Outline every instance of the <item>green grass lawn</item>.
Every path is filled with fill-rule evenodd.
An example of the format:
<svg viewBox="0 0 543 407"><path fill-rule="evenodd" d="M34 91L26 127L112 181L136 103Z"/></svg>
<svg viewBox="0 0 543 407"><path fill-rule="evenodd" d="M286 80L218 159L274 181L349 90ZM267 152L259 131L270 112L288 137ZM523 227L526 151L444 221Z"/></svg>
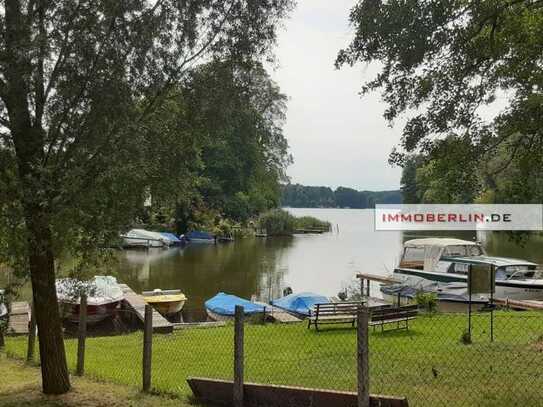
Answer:
<svg viewBox="0 0 543 407"><path fill-rule="evenodd" d="M497 312L494 325L495 341L489 342L490 320L489 314L474 316L472 344L462 344L461 337L467 326L466 315L445 315L421 316L410 324L410 331L370 332L370 388L372 393L407 396L411 406L457 405L482 406L539 405L543 394L543 313ZM354 390L356 386L356 330L333 327L321 332L306 329L305 324L271 325L248 325L245 330L246 381L345 390ZM184 395L191 393L184 380L189 376L200 376L231 379L233 367L233 328L228 326L223 328L182 330L170 335L155 335L153 343L153 387L159 391ZM142 333L135 333L130 335L87 339L86 371L88 375L114 382L138 386L141 381L141 359ZM9 353L21 357L25 354L25 338L10 338L6 346ZM71 369L75 367L76 340L65 340Z"/></svg>
<svg viewBox="0 0 543 407"><path fill-rule="evenodd" d="M41 392L40 373L38 368L26 365L21 362L6 358L0 354L0 370L2 374L0 382L0 405L4 407L93 407L101 406L114 407L196 407L187 401L177 398L172 398L155 395L144 394L131 387L108 383L94 381L87 378L71 377L72 390L68 393L60 396L46 396Z"/></svg>

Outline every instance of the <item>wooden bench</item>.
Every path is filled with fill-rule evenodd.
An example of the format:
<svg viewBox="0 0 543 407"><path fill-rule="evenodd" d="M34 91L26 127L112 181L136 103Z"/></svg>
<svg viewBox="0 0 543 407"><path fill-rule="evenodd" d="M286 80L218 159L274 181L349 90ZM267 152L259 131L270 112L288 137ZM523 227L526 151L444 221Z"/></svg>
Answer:
<svg viewBox="0 0 543 407"><path fill-rule="evenodd" d="M358 311L366 305L362 302L340 302L336 303L326 303L316 304L308 319L308 330L313 324L318 332L319 329L319 324L343 324L350 323L353 328L355 325Z"/></svg>
<svg viewBox="0 0 543 407"><path fill-rule="evenodd" d="M375 330L375 326L381 326L381 331L384 331L385 325L392 324L396 324L396 329L409 329L409 321L415 319L418 314L418 305L408 305L406 306L382 308L374 310L371 313L369 324Z"/></svg>

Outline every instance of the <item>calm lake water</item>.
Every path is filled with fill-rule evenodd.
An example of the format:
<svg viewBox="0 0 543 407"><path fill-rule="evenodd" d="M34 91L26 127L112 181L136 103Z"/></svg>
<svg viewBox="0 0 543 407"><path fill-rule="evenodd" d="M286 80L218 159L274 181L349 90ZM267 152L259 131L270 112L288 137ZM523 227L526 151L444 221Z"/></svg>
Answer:
<svg viewBox="0 0 543 407"><path fill-rule="evenodd" d="M254 295L265 301L279 297L284 287L291 287L294 292L309 291L332 296L354 281L356 273L361 272L385 275L391 273L398 259L403 241L425 235L420 233L407 235L400 232L380 232L374 231L373 210L335 209L288 209L296 216L309 215L332 223L334 232L318 235L300 235L289 238L253 238L241 239L229 244L209 245L190 245L184 248L164 250L154 249L149 251L127 250L119 253L119 262L114 271L120 281L124 282L137 291L159 288L166 289L181 289L188 297L183 318L188 321L205 319L204 301L221 291L248 298ZM543 264L543 237L532 238L522 247L512 242L502 234L489 234L477 236L484 243L489 254L522 258ZM432 236L453 236L469 240L477 238L473 233L440 233ZM372 295L378 295L378 289L376 285L372 290Z"/></svg>

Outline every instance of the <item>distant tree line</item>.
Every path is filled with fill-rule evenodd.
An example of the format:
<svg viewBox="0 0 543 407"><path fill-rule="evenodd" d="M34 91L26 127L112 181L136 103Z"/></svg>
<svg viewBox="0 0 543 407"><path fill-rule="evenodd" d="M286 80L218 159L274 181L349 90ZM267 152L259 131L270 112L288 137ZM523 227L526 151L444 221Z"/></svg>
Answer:
<svg viewBox="0 0 543 407"><path fill-rule="evenodd" d="M349 208L358 209L373 208L377 204L397 204L402 202L402 198L401 191L397 190L389 191L359 191L351 188L339 187L334 191L330 187L316 186L306 186L298 184L288 184L282 186L282 193L281 202L282 206L291 207L317 208L321 207L326 208Z"/></svg>

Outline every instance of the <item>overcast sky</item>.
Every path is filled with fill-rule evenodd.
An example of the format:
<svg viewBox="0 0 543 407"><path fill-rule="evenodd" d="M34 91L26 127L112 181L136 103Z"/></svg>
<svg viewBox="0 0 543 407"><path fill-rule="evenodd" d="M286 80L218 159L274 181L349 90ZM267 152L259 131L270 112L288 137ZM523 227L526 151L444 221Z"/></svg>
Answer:
<svg viewBox="0 0 543 407"><path fill-rule="evenodd" d="M370 67L343 68L339 71L334 68L334 61L338 51L347 44L353 35L348 23L349 10L355 4L355 0L298 0L298 6L279 34L277 53L279 68L271 75L290 98L285 133L289 141L294 162L287 172L293 182L307 185L344 186L360 189L378 190L399 188L401 169L390 167L387 161L392 147L398 143L401 131L400 125L390 129L382 115L385 107L377 93L362 97L358 94L364 80L373 76L375 69Z"/></svg>

